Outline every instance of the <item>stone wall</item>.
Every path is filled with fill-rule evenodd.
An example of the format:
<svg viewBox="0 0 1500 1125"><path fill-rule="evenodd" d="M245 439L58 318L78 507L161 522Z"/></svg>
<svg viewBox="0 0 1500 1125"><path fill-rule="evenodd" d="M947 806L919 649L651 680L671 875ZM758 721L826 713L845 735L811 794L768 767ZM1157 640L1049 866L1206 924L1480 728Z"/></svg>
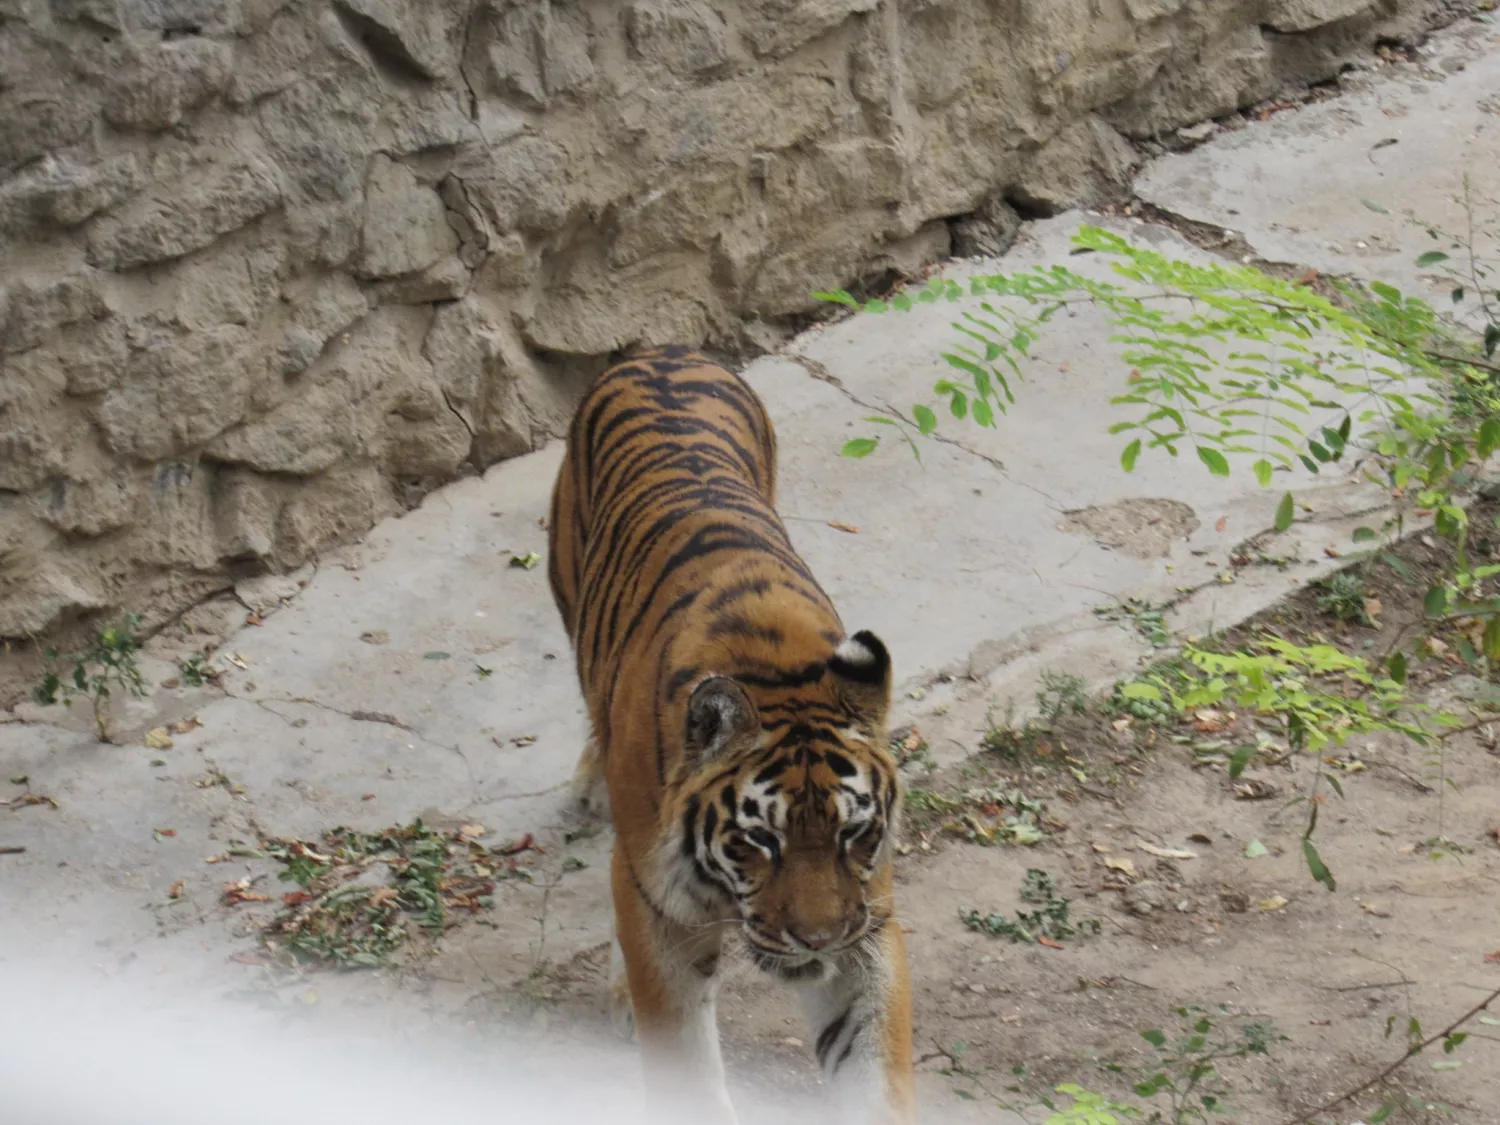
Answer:
<svg viewBox="0 0 1500 1125"><path fill-rule="evenodd" d="M638 341L705 341L739 351L764 346L811 305L809 291L916 266L959 249L998 249L1023 211L1050 212L1126 183L1137 157L1132 143L1333 75L1377 40L1417 35L1435 3L1412 0L287 0L0 0L0 639L50 633L99 611L131 608L156 621L249 571L293 566L454 476L528 450L560 430L583 381L611 352Z"/></svg>

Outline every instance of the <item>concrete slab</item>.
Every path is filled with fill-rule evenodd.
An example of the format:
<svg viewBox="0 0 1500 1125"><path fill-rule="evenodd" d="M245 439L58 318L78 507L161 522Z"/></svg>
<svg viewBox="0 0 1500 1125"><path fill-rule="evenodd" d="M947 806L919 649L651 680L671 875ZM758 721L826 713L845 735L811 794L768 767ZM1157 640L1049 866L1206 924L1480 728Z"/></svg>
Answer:
<svg viewBox="0 0 1500 1125"><path fill-rule="evenodd" d="M1449 250L1447 242L1433 242L1421 224L1434 224L1452 233L1468 230L1463 200L1464 176L1471 175L1481 213L1490 216L1487 239L1481 231L1480 249L1493 263L1500 248L1493 240L1500 218L1492 172L1500 163L1500 39L1493 24L1468 23L1434 39L1414 63L1363 76L1345 96L1284 112L1255 127L1224 134L1188 153L1163 157L1145 169L1135 185L1138 196L1168 211L1242 234L1263 259L1314 266L1323 273L1384 281L1451 309L1448 293L1454 285L1435 270L1417 268L1416 259L1427 250ZM1471 295L1460 307L1472 324L1476 304ZM1387 209L1384 215L1362 205L1365 199Z"/></svg>

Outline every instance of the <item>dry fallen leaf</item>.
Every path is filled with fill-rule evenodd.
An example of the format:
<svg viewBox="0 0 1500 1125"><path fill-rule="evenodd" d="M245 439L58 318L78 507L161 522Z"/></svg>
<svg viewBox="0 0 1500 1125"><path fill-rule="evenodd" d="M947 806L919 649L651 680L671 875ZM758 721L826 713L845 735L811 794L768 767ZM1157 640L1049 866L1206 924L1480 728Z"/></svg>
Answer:
<svg viewBox="0 0 1500 1125"><path fill-rule="evenodd" d="M1330 558L1337 559L1343 557L1341 552L1330 546L1325 546L1323 550L1326 556Z"/></svg>
<svg viewBox="0 0 1500 1125"><path fill-rule="evenodd" d="M1378 619L1383 611L1383 606L1379 596L1366 596L1363 600L1363 608L1366 616L1378 625Z"/></svg>
<svg viewBox="0 0 1500 1125"><path fill-rule="evenodd" d="M205 726L198 716L195 715L180 721L172 725L170 729L172 733L180 735L188 734L195 729Z"/></svg>
<svg viewBox="0 0 1500 1125"><path fill-rule="evenodd" d="M223 887L223 898L226 905L235 905L246 902L270 902L269 896L250 891L251 879L247 877L228 884Z"/></svg>
<svg viewBox="0 0 1500 1125"><path fill-rule="evenodd" d="M1225 531L1227 526L1227 517L1220 517L1216 522L1215 527L1217 532L1221 533Z"/></svg>
<svg viewBox="0 0 1500 1125"><path fill-rule="evenodd" d="M1390 918L1390 912L1380 905L1370 902L1362 901L1358 903L1364 911L1374 916L1382 918Z"/></svg>
<svg viewBox="0 0 1500 1125"><path fill-rule="evenodd" d="M481 837L485 834L486 830L482 825L476 824L465 824L459 827L459 835L473 839L477 839Z"/></svg>
<svg viewBox="0 0 1500 1125"><path fill-rule="evenodd" d="M1278 894L1266 898L1257 900L1256 905L1261 911L1271 912L1279 910L1288 905L1288 900L1284 897Z"/></svg>
<svg viewBox="0 0 1500 1125"><path fill-rule="evenodd" d="M1115 731L1122 731L1128 729L1131 724L1131 718L1127 716L1114 720L1111 725Z"/></svg>
<svg viewBox="0 0 1500 1125"><path fill-rule="evenodd" d="M374 630L365 632L360 635L360 640L366 643L374 645L383 645L389 643L389 635L387 631L383 630Z"/></svg>
<svg viewBox="0 0 1500 1125"><path fill-rule="evenodd" d="M184 888L185 880L177 880L171 887L168 892L168 898L174 900L180 897Z"/></svg>
<svg viewBox="0 0 1500 1125"><path fill-rule="evenodd" d="M1232 716L1227 716L1221 712L1212 709L1196 711L1193 728L1202 733L1217 733L1225 730L1232 720Z"/></svg>
<svg viewBox="0 0 1500 1125"><path fill-rule="evenodd" d="M828 526L836 530L851 534L858 534L860 530L859 527L851 525L838 521L828 521Z"/></svg>
<svg viewBox="0 0 1500 1125"><path fill-rule="evenodd" d="M263 622L263 618L259 611L253 610L245 617L245 624L251 626L260 626Z"/></svg>
<svg viewBox="0 0 1500 1125"><path fill-rule="evenodd" d="M1136 871L1133 862L1126 858L1107 857L1104 861L1106 867L1112 870L1118 871L1130 878L1136 877Z"/></svg>
<svg viewBox="0 0 1500 1125"><path fill-rule="evenodd" d="M294 907L300 905L310 900L313 896L307 892L302 890L287 892L283 895L283 902L285 906Z"/></svg>
<svg viewBox="0 0 1500 1125"><path fill-rule="evenodd" d="M1233 789L1237 799L1246 800L1259 800L1275 797L1279 792L1279 788L1274 784L1264 780L1246 778L1234 784Z"/></svg>
<svg viewBox="0 0 1500 1125"><path fill-rule="evenodd" d="M1096 842L1091 844L1092 849L1097 853L1102 854L1107 854L1108 850L1109 850L1107 846Z"/></svg>
<svg viewBox="0 0 1500 1125"><path fill-rule="evenodd" d="M1500 950L1495 951L1484 955L1484 962L1487 964L1500 964Z"/></svg>
<svg viewBox="0 0 1500 1125"><path fill-rule="evenodd" d="M1047 937L1037 937L1038 943L1049 948L1061 950L1066 948L1063 944Z"/></svg>
<svg viewBox="0 0 1500 1125"><path fill-rule="evenodd" d="M144 737L144 745L149 748L159 750L171 749L173 742L167 727L158 727L148 731Z"/></svg>
<svg viewBox="0 0 1500 1125"><path fill-rule="evenodd" d="M369 902L373 906L382 906L395 900L399 895L399 891L393 886L387 885L378 888L371 894Z"/></svg>
<svg viewBox="0 0 1500 1125"><path fill-rule="evenodd" d="M1159 858L1174 859L1197 859L1196 853L1183 849L1161 848L1137 839L1134 844L1136 848Z"/></svg>

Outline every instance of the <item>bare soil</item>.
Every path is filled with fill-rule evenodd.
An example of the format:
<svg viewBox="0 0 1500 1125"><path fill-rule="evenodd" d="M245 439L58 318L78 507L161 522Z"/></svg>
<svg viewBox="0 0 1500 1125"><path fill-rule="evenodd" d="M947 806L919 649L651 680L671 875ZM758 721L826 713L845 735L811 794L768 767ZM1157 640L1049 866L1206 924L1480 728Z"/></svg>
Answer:
<svg viewBox="0 0 1500 1125"><path fill-rule="evenodd" d="M1359 1086L1401 1056L1408 1020L1436 1032L1500 985L1500 686L1462 656L1462 622L1411 655L1412 694L1460 717L1467 726L1433 748L1393 735L1361 736L1324 752L1324 767L1342 779L1343 798L1323 787L1316 843L1338 883L1332 892L1312 879L1300 851L1313 772L1305 757L1263 752L1236 782L1229 777L1226 756L1254 736L1258 720L1227 714L1158 723L1121 715L1099 700L1045 728L989 736L990 746L952 768L929 770L919 744L955 739L976 750L986 743L988 700L978 692L905 739L910 812L897 890L910 946L921 1089L927 1120L1007 1122L1001 1102L1024 1106L1062 1081L1122 1097L1155 1070L1143 1029L1180 1030L1179 1007L1199 1007L1231 1035L1248 1022L1269 1022L1280 1036L1267 1056L1223 1063L1228 1123L1296 1123L1337 1094ZM576 824L538 832L537 884L503 883L495 912L450 932L436 955L398 983L471 1021L517 1020L551 1036L591 1036L606 1026L608 832L578 835ZM1420 534L1398 548L1407 575L1382 562L1361 565L1373 623L1338 622L1311 587L1212 643L1230 649L1267 630L1306 643L1320 638L1373 659L1413 646L1422 622L1421 596L1449 548ZM1473 1023L1471 1038L1449 1057L1435 1047L1408 1063L1380 1088L1314 1118L1321 1123L1367 1121L1387 1091L1413 1100L1390 1120L1500 1122L1500 1026ZM726 1055L736 1076L793 1095L817 1084L806 1033L790 995L746 965L729 964L721 1013ZM1074 924L1097 919L1100 932L1045 944L1015 942L970 930L959 912L1015 914L1027 869L1044 870L1067 899ZM974 791L1020 792L1039 803L1040 843L978 843L975 829L1003 823L1007 812ZM1473 527L1494 526L1494 512L1482 506L1471 513Z"/></svg>

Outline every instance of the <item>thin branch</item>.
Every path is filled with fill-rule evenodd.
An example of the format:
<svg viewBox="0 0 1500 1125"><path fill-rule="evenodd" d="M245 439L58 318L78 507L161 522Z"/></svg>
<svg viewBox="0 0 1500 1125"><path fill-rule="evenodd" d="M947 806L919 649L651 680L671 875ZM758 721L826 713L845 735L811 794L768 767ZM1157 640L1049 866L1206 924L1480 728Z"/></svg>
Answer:
<svg viewBox="0 0 1500 1125"><path fill-rule="evenodd" d="M1284 1125L1311 1125L1313 1119L1350 1100L1385 1081L1405 1064L1428 1047L1454 1034L1462 1026L1485 1010L1500 997L1500 988L1495 988L1481 1001L1440 1031L1409 1047L1401 1056L1379 1073L1360 1085L1327 1101L1312 1111L1288 1120Z"/></svg>

